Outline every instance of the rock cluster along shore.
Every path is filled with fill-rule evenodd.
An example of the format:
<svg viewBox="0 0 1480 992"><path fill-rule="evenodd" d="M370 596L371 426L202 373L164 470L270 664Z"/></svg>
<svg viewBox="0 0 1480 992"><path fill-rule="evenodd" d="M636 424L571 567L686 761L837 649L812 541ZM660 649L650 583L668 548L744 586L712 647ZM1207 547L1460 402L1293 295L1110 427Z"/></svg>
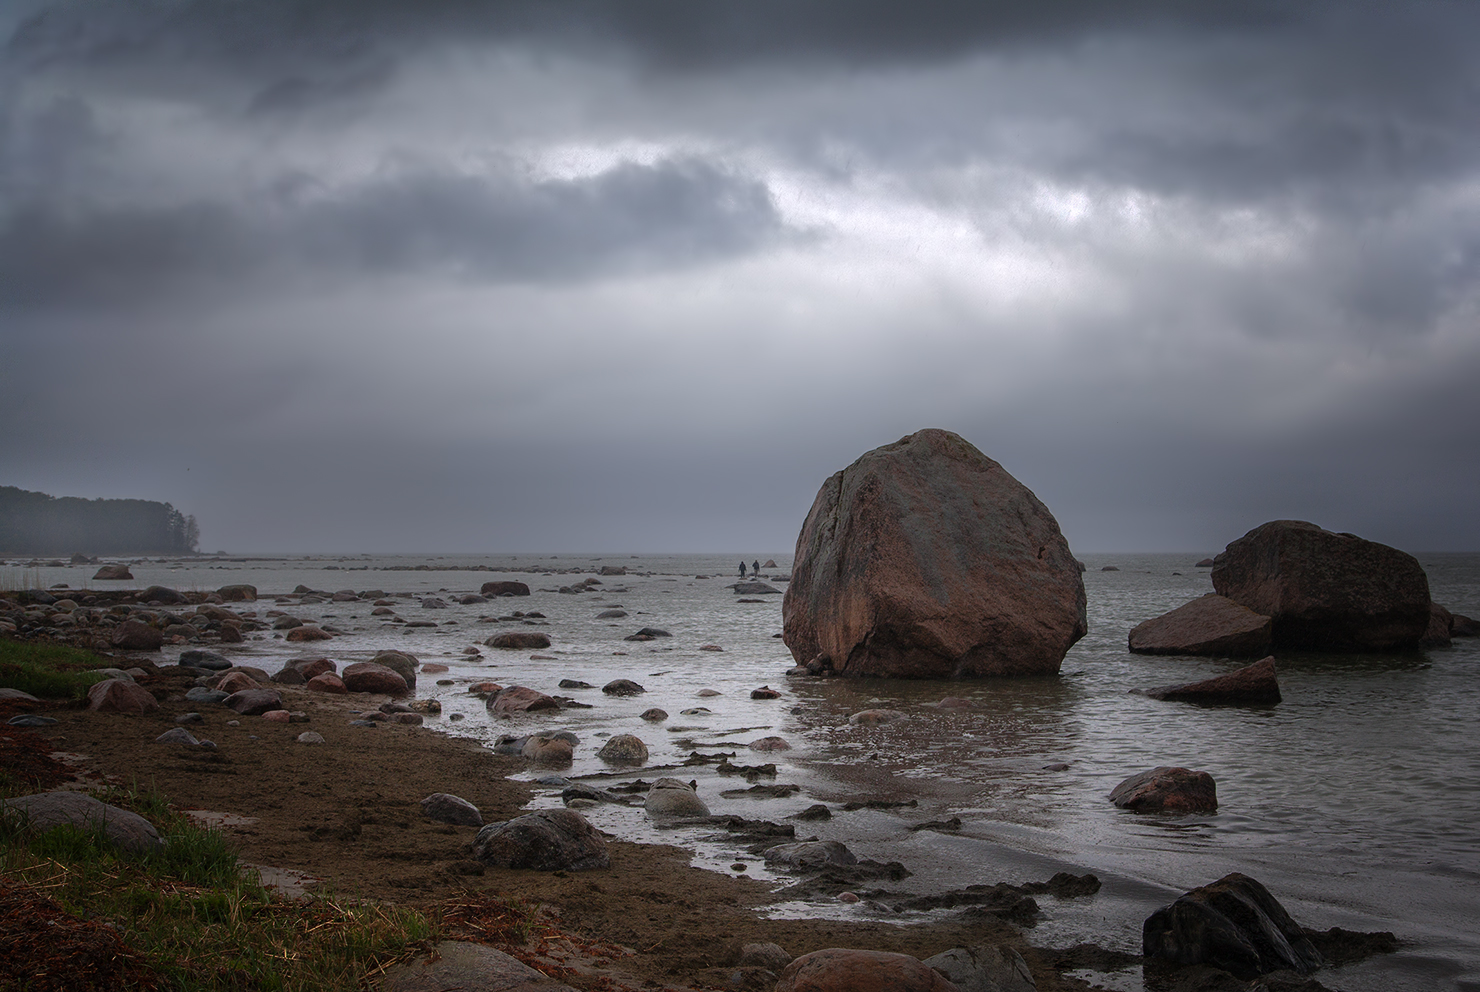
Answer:
<svg viewBox="0 0 1480 992"><path fill-rule="evenodd" d="M936 678L1057 673L1067 650L1087 632L1085 592L1080 568L1049 509L999 465L954 433L929 428L867 453L823 483L799 533L791 579L783 600L784 641L799 666L853 676Z"/></svg>
<svg viewBox="0 0 1480 992"><path fill-rule="evenodd" d="M1208 561L1215 592L1134 627L1128 635L1128 649L1136 653L1259 657L1276 648L1348 653L1401 651L1448 644L1453 637L1480 635L1480 625L1431 601L1426 573L1415 558L1394 548L1347 533L1334 533L1306 521L1280 520L1267 522L1229 544L1224 552Z"/></svg>

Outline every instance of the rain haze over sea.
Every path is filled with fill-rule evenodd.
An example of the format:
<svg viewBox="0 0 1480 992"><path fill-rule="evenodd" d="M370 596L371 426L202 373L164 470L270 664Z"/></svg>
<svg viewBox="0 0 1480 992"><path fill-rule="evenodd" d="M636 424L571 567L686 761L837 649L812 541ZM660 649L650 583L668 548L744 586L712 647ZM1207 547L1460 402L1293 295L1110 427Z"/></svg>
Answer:
<svg viewBox="0 0 1480 992"><path fill-rule="evenodd" d="M428 725L491 744L504 735L568 729L581 739L566 778L605 787L666 774L692 780L713 812L777 821L820 801L835 809L832 821L798 824L800 834L842 840L860 857L901 862L914 874L896 885L900 891L928 893L979 883L1043 881L1059 870L1099 875L1105 886L1089 899L1038 898L1044 914L1029 939L1056 947L1087 940L1135 954L1144 917L1185 890L1238 870L1263 881L1304 926L1393 931L1405 943L1400 952L1320 975L1329 986L1360 992L1480 989L1480 942L1474 926L1480 877L1480 763L1472 744L1480 733L1480 640L1408 654L1357 656L1276 653L1284 701L1275 706L1210 708L1154 701L1128 690L1197 679L1232 669L1242 661L1131 655L1125 641L1129 627L1211 590L1207 569L1193 566L1206 553L1085 555L1090 633L1070 650L1058 677L935 682L800 678L783 675L793 662L780 640L780 595L740 596L731 590L741 560L775 560L773 587L784 590L790 555L750 552L721 555L326 556L141 562L131 583L91 582L92 566L0 569L0 582L81 587L164 585L198 592L245 581L261 589L258 616L274 608L340 631L332 641L298 646L264 631L224 650L236 661L274 671L289 658L324 654L343 664L394 647L450 669L419 678L417 696L439 698L444 709ZM1123 777L1165 763L1207 770L1218 783L1218 813L1183 817L1142 816L1114 809L1105 796ZM599 806L584 811L599 827L626 839L684 845L699 865L726 873L738 859L752 876L788 882L711 829L656 829L639 809ZM1420 554L1435 600L1466 616L1480 615L1480 554ZM483 680L522 684L591 706L496 720L466 687ZM777 763L777 775L758 782L800 786L790 797L752 798L747 780L682 762L693 754L734 754L734 764ZM398 601L393 617L371 617L369 601L301 603L289 593L300 585L324 592L382 590ZM613 769L595 756L605 737L636 733L652 752L642 769ZM877 908L780 895L774 912L805 916L878 914ZM529 583L533 595L462 606L453 598L505 577ZM550 649L505 652L482 644L490 635L508 629L545 631ZM881 706L904 710L909 719L877 728L849 725L849 713ZM598 687L616 678L633 679L648 691L632 698L606 697ZM792 751L758 754L744 745L773 734L790 742ZM970 699L972 710L946 713L927 705L949 694ZM667 630L672 636L642 643L623 639L643 626ZM900 809L843 811L845 803L906 802ZM958 831L910 830L910 825L955 818ZM559 805L559 787L540 787L533 806ZM763 684L782 691L779 700L752 700L749 693ZM1095 978L1139 990L1139 978L1123 974ZM586 593L557 592L587 578L598 580ZM651 706L669 713L659 724L639 718ZM561 678L589 682L591 690L560 689ZM627 575L597 575L602 565L626 567ZM599 612L620 608L627 617L598 620ZM430 596L449 603L444 610L423 607Z"/></svg>

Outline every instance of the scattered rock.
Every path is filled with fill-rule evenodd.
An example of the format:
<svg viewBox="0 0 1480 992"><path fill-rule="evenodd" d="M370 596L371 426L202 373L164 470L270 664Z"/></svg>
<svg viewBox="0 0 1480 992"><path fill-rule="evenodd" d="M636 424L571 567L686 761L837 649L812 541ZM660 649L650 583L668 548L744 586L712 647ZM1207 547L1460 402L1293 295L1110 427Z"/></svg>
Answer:
<svg viewBox="0 0 1480 992"><path fill-rule="evenodd" d="M890 709L871 709L853 713L849 718L849 723L855 725L874 726L887 724L906 719L908 715L901 711Z"/></svg>
<svg viewBox="0 0 1480 992"><path fill-rule="evenodd" d="M1132 653L1177 655L1262 656L1269 651L1273 622L1270 617L1253 611L1223 596L1211 593L1134 627L1128 635L1128 648Z"/></svg>
<svg viewBox="0 0 1480 992"><path fill-rule="evenodd" d="M1160 958L1181 965L1206 965L1226 970L1241 979L1247 980L1284 968L1305 975L1323 965L1322 957L1299 926L1262 884L1247 876L1232 872L1212 884L1189 891L1170 905L1154 912L1143 924L1143 955L1148 958Z"/></svg>
<svg viewBox="0 0 1480 992"><path fill-rule="evenodd" d="M747 745L749 749L762 752L787 751L792 748L782 737L772 736L752 741Z"/></svg>
<svg viewBox="0 0 1480 992"><path fill-rule="evenodd" d="M611 865L605 842L598 831L580 814L568 809L535 811L502 823L489 824L481 829L474 840L473 849L478 860L497 867L548 871L605 868Z"/></svg>
<svg viewBox="0 0 1480 992"><path fill-rule="evenodd" d="M156 585L148 587L139 597L145 603L155 602L165 605L182 605L188 602L187 598L178 591L170 588Z"/></svg>
<svg viewBox="0 0 1480 992"><path fill-rule="evenodd" d="M824 804L815 804L800 812L792 815L794 819L805 821L824 821L832 819L831 810Z"/></svg>
<svg viewBox="0 0 1480 992"><path fill-rule="evenodd" d="M1426 575L1416 559L1404 552L1348 534L1330 532L1306 521L1280 520L1261 525L1235 541L1215 559L1211 577L1216 591L1251 610L1273 617L1272 640L1273 646L1328 651L1389 651L1415 647L1428 628L1430 596Z"/></svg>
<svg viewBox="0 0 1480 992"><path fill-rule="evenodd" d="M93 711L142 714L159 710L159 705L150 693L129 679L109 679L92 685L88 691L88 709Z"/></svg>
<svg viewBox="0 0 1480 992"><path fill-rule="evenodd" d="M225 602L236 602L255 601L257 597L257 588L249 584L234 584L221 587L216 591Z"/></svg>
<svg viewBox="0 0 1480 992"><path fill-rule="evenodd" d="M178 726L166 731L154 739L156 743L181 744L192 746L198 745L199 741L183 727Z"/></svg>
<svg viewBox="0 0 1480 992"><path fill-rule="evenodd" d="M231 694L220 690L202 686L192 688L185 693L185 699L190 702L201 703L218 703Z"/></svg>
<svg viewBox="0 0 1480 992"><path fill-rule="evenodd" d="M598 751L598 757L611 764L630 765L639 765L648 761L649 753L645 743L633 734L616 734Z"/></svg>
<svg viewBox="0 0 1480 992"><path fill-rule="evenodd" d="M1282 701L1276 674L1273 656L1219 677L1192 683L1148 689L1144 693L1153 699L1192 702L1206 704L1272 704Z"/></svg>
<svg viewBox="0 0 1480 992"><path fill-rule="evenodd" d="M1215 563L1213 558L1204 558L1196 563L1195 567L1212 567Z"/></svg>
<svg viewBox="0 0 1480 992"><path fill-rule="evenodd" d="M757 700L763 700L776 699L781 697L782 693L767 686L764 686L751 691L750 698Z"/></svg>
<svg viewBox="0 0 1480 992"><path fill-rule="evenodd" d="M213 686L216 690L230 694L245 689L260 688L260 683L245 672L237 671L231 671L221 677Z"/></svg>
<svg viewBox="0 0 1480 992"><path fill-rule="evenodd" d="M1216 787L1212 776L1205 772L1178 767L1161 766L1130 777L1115 786L1109 797L1116 807L1140 812L1195 813L1217 811Z"/></svg>
<svg viewBox="0 0 1480 992"><path fill-rule="evenodd" d="M1037 986L1030 969L1020 954L1011 948L995 945L978 945L970 948L957 947L925 959L924 963L942 974L962 992L1035 992Z"/></svg>
<svg viewBox="0 0 1480 992"><path fill-rule="evenodd" d="M526 631L510 631L497 634L487 639L484 643L489 647L521 650L545 648L552 646L550 638L545 633Z"/></svg>
<svg viewBox="0 0 1480 992"><path fill-rule="evenodd" d="M1081 573L1051 513L1027 488L958 435L942 430L924 430L866 454L823 484L802 528L791 582L783 600L784 640L799 665L824 656L836 672L851 676L938 678L1057 673L1067 649L1087 632L1085 592Z"/></svg>
<svg viewBox="0 0 1480 992"><path fill-rule="evenodd" d="M636 682L626 679L615 679L601 688L604 694L622 697L638 695L646 692L645 688Z"/></svg>
<svg viewBox="0 0 1480 992"><path fill-rule="evenodd" d="M493 714L506 714L547 710L559 710L559 702L552 697L527 687L515 685L502 689L487 703L487 707Z"/></svg>
<svg viewBox="0 0 1480 992"><path fill-rule="evenodd" d="M291 661L289 665L299 671L305 679L310 681L320 674L337 674L337 666L332 660L322 657L299 659Z"/></svg>
<svg viewBox="0 0 1480 992"><path fill-rule="evenodd" d="M515 957L482 944L457 941L441 941L434 945L429 955L391 966L386 971L380 987L383 992L445 992L450 989L459 992L575 992L571 988L522 963Z"/></svg>
<svg viewBox="0 0 1480 992"><path fill-rule="evenodd" d="M494 581L483 583L480 589L480 594L486 597L513 596L530 596L530 589L526 583L515 581Z"/></svg>
<svg viewBox="0 0 1480 992"><path fill-rule="evenodd" d="M958 992L957 987L942 975L918 959L908 955L881 951L832 948L812 952L797 958L783 971L774 992Z"/></svg>
<svg viewBox="0 0 1480 992"><path fill-rule="evenodd" d="M290 629L285 638L288 642L311 642L332 639L332 634L315 625L305 624Z"/></svg>
<svg viewBox="0 0 1480 992"><path fill-rule="evenodd" d="M412 655L405 652L391 650L378 652L372 659L372 663L388 668L400 675L405 682L408 692L414 693L416 688L416 670L419 664L418 660Z"/></svg>
<svg viewBox="0 0 1480 992"><path fill-rule="evenodd" d="M534 735L527 738L521 748L520 753L536 766L554 768L568 767L573 761L574 743L568 739L556 736Z"/></svg>
<svg viewBox="0 0 1480 992"><path fill-rule="evenodd" d="M483 827L483 819L479 810L475 805L459 797L444 793L437 793L426 797L420 803L424 817L435 821L464 826Z"/></svg>
<svg viewBox="0 0 1480 992"><path fill-rule="evenodd" d="M145 853L163 848L164 844L153 825L137 814L106 804L95 798L75 791L59 791L6 799L0 806L21 811L26 817L27 830L43 831L67 824L87 831L101 825L108 840L118 848L134 853Z"/></svg>
<svg viewBox="0 0 1480 992"><path fill-rule="evenodd" d="M724 650L721 646L714 644L704 644L698 649L701 651L720 653Z"/></svg>
<svg viewBox="0 0 1480 992"><path fill-rule="evenodd" d="M110 637L110 642L113 647L125 650L135 650L150 651L159 650L163 642L163 632L139 620L127 620L115 627Z"/></svg>
<svg viewBox="0 0 1480 992"><path fill-rule="evenodd" d="M1101 880L1092 873L1077 876L1067 872L1058 872L1045 883L1029 883L1022 886L1023 890L1030 893L1047 893L1061 899L1089 896L1098 892L1102 886Z"/></svg>
<svg viewBox="0 0 1480 992"><path fill-rule="evenodd" d="M225 671L232 667L231 661L223 655L214 651L196 648L183 651L178 660L179 665L215 671Z"/></svg>
<svg viewBox="0 0 1480 992"><path fill-rule="evenodd" d="M92 578L95 580L131 580L135 578L126 564L108 564L99 568Z"/></svg>
<svg viewBox="0 0 1480 992"><path fill-rule="evenodd" d="M759 967L775 972L780 972L793 960L793 956L775 943L766 942L764 943L749 943L742 946L734 963L738 967Z"/></svg>
<svg viewBox="0 0 1480 992"><path fill-rule="evenodd" d="M221 701L223 705L244 716L254 716L264 714L271 710L281 709L282 703L280 694L275 690L258 688L236 691Z"/></svg>
<svg viewBox="0 0 1480 992"><path fill-rule="evenodd" d="M309 690L334 694L347 694L348 690L344 683L337 675L330 673L323 673L310 678L305 686Z"/></svg>
<svg viewBox="0 0 1480 992"><path fill-rule="evenodd" d="M643 712L639 717L645 721L652 722L662 722L668 718L668 713L660 708L654 707Z"/></svg>
<svg viewBox="0 0 1480 992"><path fill-rule="evenodd" d="M299 735L296 739L299 743L308 744L322 744L326 743L325 738L319 733L312 731L307 731Z"/></svg>
<svg viewBox="0 0 1480 992"><path fill-rule="evenodd" d="M385 666L371 662L348 664L338 678L348 692L378 693L402 698L410 693L404 678L397 672Z"/></svg>
<svg viewBox="0 0 1480 992"><path fill-rule="evenodd" d="M647 814L655 819L711 815L708 808L696 794L691 785L674 778L660 778L650 787L644 805Z"/></svg>
<svg viewBox="0 0 1480 992"><path fill-rule="evenodd" d="M775 846L765 850L764 859L767 865L792 871L812 871L827 865L853 865L858 863L858 858L841 843L836 841L810 841Z"/></svg>
<svg viewBox="0 0 1480 992"><path fill-rule="evenodd" d="M738 595L750 595L781 594L781 590L764 582L756 581L736 582L729 586Z"/></svg>

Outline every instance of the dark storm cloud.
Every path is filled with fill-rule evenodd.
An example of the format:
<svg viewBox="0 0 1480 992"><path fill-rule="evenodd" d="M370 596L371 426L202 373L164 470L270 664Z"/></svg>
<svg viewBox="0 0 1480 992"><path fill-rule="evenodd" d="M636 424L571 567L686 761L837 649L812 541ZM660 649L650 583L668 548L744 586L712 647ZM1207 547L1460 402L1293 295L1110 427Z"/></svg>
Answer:
<svg viewBox="0 0 1480 992"><path fill-rule="evenodd" d="M752 250L779 237L783 229L765 186L699 160L678 160L647 165L624 163L588 178L537 181L510 171L472 176L416 169L334 190L300 175L244 203L200 202L159 206L109 205L51 198L13 204L0 215L0 303L19 304L148 299L165 292L250 290L257 276L290 274L305 267L321 275L441 271L477 281L556 281L690 266Z"/></svg>

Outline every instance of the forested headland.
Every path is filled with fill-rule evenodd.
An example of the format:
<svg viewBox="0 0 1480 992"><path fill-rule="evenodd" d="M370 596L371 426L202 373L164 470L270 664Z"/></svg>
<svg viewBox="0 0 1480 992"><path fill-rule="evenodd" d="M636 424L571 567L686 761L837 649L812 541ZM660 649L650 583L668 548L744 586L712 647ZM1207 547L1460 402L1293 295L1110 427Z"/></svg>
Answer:
<svg viewBox="0 0 1480 992"><path fill-rule="evenodd" d="M197 551L200 533L194 516L183 514L169 503L135 499L88 499L76 497L56 497L11 486L0 486L0 553L38 555L70 555L189 554Z"/></svg>

